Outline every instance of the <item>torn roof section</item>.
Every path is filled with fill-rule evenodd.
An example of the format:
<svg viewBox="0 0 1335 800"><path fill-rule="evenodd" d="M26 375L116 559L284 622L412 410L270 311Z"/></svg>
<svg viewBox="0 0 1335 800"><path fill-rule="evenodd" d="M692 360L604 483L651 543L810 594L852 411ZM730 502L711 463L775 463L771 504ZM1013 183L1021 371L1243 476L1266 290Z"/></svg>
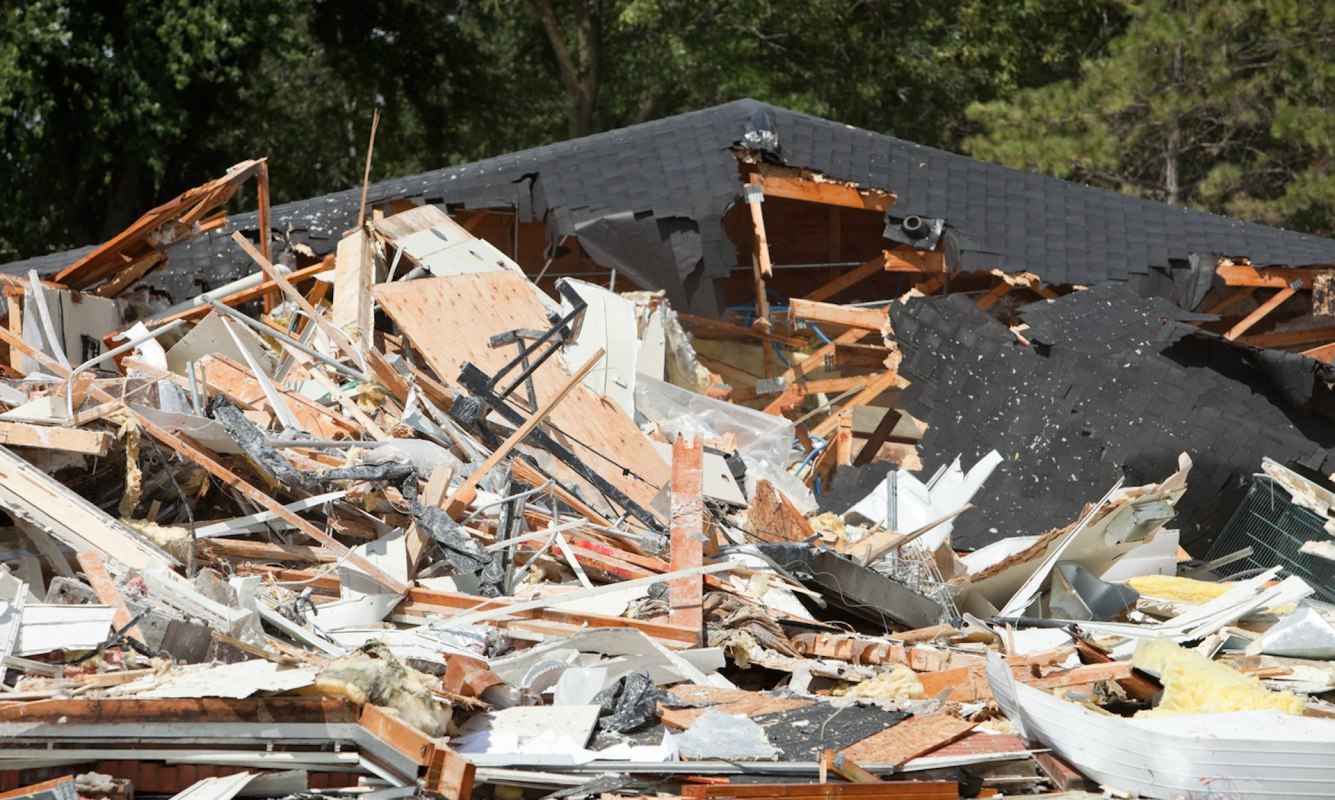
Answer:
<svg viewBox="0 0 1335 800"><path fill-rule="evenodd" d="M545 221L549 247L573 236L590 256L646 288L666 290L675 304L704 312L715 311L719 300L712 280L726 276L739 262L737 248L724 232L723 214L742 194L734 148L747 143L762 149L766 160L818 171L829 177L884 189L897 195L891 223L910 215L946 222L940 244L953 270L1031 271L1050 284L1087 284L1132 280L1202 251L1246 258L1255 264L1302 265L1335 263L1335 241L1209 214L999 166L747 99L681 115L374 185L368 194L371 205L403 200L477 208L514 207L520 216ZM272 208L272 229L323 254L355 223L360 190L353 189ZM234 230L256 230L256 214L234 216L226 229L173 248L166 274L155 276L164 289L172 279L221 281L250 271L248 263L222 240ZM80 250L5 265L6 272L49 272L72 263Z"/></svg>

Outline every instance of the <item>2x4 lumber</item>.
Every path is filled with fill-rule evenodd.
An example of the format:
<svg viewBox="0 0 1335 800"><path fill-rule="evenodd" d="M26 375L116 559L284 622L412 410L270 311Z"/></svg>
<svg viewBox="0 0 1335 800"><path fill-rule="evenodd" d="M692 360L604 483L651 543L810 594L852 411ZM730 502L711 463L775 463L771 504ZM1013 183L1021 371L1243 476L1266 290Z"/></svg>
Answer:
<svg viewBox="0 0 1335 800"><path fill-rule="evenodd" d="M762 205L763 199L763 188L758 184L753 183L747 185L744 191L744 197L749 208L753 226L752 253L753 273L756 307L756 318L752 325L756 330L767 334L772 331L765 279L772 275L772 264L766 232ZM774 375L774 355L771 348L766 347L761 350L766 377Z"/></svg>
<svg viewBox="0 0 1335 800"><path fill-rule="evenodd" d="M275 288L276 284L270 279L256 286L238 291L216 300L221 304L232 307L257 299ZM147 324L151 327L159 327L179 319L190 321L198 321L214 309L209 303L204 302L193 307L168 316L153 320ZM295 284L311 279L329 269L329 265L322 262L288 273L283 279Z"/></svg>
<svg viewBox="0 0 1335 800"><path fill-rule="evenodd" d="M222 483L230 487L292 526L306 536L330 548L349 564L364 572L392 592L404 593L408 587L352 551L324 531L288 509L269 494L255 487L230 470L202 447L196 447L175 434L139 414L131 412L141 428L185 458L202 467Z"/></svg>
<svg viewBox="0 0 1335 800"><path fill-rule="evenodd" d="M369 345L373 332L373 320L371 287L373 282L374 260L371 254L370 241L363 229L358 229L343 238L337 245L335 268L335 285L331 316L333 325L344 332L358 350L364 352Z"/></svg>
<svg viewBox="0 0 1335 800"><path fill-rule="evenodd" d="M0 421L0 445L27 447L98 456L106 455L114 438L111 433L74 428L57 428L20 422Z"/></svg>
<svg viewBox="0 0 1335 800"><path fill-rule="evenodd" d="M871 434L865 441L853 462L853 466L862 466L872 461L889 438L899 420L902 416L901 412L894 409L887 409L885 413Z"/></svg>
<svg viewBox="0 0 1335 800"><path fill-rule="evenodd" d="M884 213L894 205L895 195L876 190L863 190L851 185L797 176L781 176L759 171L753 177L753 183L758 183L767 196L840 207L866 210Z"/></svg>
<svg viewBox="0 0 1335 800"><path fill-rule="evenodd" d="M720 320L715 320L683 312L677 312L677 319L687 325L713 330L734 337L739 336L753 338L765 341L773 342L793 348L805 348L809 343L804 339L763 332L743 326L737 325Z"/></svg>
<svg viewBox="0 0 1335 800"><path fill-rule="evenodd" d="M672 455L671 516L671 571L676 572L697 568L703 563L704 525L702 488L703 480L703 444L697 436L688 441L686 435L679 435L674 442ZM700 575L676 579L668 585L671 624L703 632L703 581Z"/></svg>
<svg viewBox="0 0 1335 800"><path fill-rule="evenodd" d="M887 253L882 254L842 274L806 295L803 299L811 301L824 301L844 290L876 274L884 272L887 267Z"/></svg>
<svg viewBox="0 0 1335 800"><path fill-rule="evenodd" d="M1301 354L1325 363L1330 363L1335 357L1335 342L1306 350Z"/></svg>
<svg viewBox="0 0 1335 800"><path fill-rule="evenodd" d="M1325 326L1287 331L1272 332L1241 337L1237 340L1241 343L1257 347L1270 348L1286 347L1335 340L1335 326Z"/></svg>
<svg viewBox="0 0 1335 800"><path fill-rule="evenodd" d="M1296 294L1296 289L1289 287L1282 289L1238 323L1225 334L1224 338L1231 341L1236 339L1264 318L1280 305Z"/></svg>
<svg viewBox="0 0 1335 800"><path fill-rule="evenodd" d="M884 392L896 387L900 384L900 378L894 370L888 370L870 381L864 389L845 402L839 409L811 429L812 434L818 436L827 436L835 430L839 423L839 417L840 413L851 410L871 402Z"/></svg>
<svg viewBox="0 0 1335 800"><path fill-rule="evenodd" d="M1008 282L1003 281L976 301L977 306L984 310L988 310L992 307L999 301L1010 293L1015 287Z"/></svg>
<svg viewBox="0 0 1335 800"><path fill-rule="evenodd" d="M604 350L599 348L591 358L566 380L555 394L520 426L475 470L465 480L449 497L445 503L446 513L457 520L462 517L465 510L476 498L476 488L480 481L549 416L561 402L603 358Z"/></svg>
<svg viewBox="0 0 1335 800"><path fill-rule="evenodd" d="M83 551L75 554L82 571L101 602L114 608L113 623L116 630L124 630L126 635L142 643L146 642L137 625L126 630L133 618L120 591L117 589L101 555L93 551Z"/></svg>
<svg viewBox="0 0 1335 800"><path fill-rule="evenodd" d="M1295 268L1269 267L1261 268L1239 265L1217 266L1216 273L1228 286L1247 286L1259 288L1299 288L1310 289L1315 278L1330 273L1333 268Z"/></svg>
<svg viewBox="0 0 1335 800"><path fill-rule="evenodd" d="M96 289L95 294L102 297L115 297L138 280L166 261L166 252L158 250L154 250L132 262L116 272L112 278Z"/></svg>
<svg viewBox="0 0 1335 800"><path fill-rule="evenodd" d="M821 324L837 325L871 331L880 331L886 325L887 313L884 308L861 308L844 306L799 298L793 298L790 302L791 314L793 318Z"/></svg>
<svg viewBox="0 0 1335 800"><path fill-rule="evenodd" d="M8 332L16 337L22 337L22 295L12 291L7 287L5 291L5 297L7 309L7 318L6 323ZM9 367L17 373L22 374L22 351L12 346L9 349Z"/></svg>

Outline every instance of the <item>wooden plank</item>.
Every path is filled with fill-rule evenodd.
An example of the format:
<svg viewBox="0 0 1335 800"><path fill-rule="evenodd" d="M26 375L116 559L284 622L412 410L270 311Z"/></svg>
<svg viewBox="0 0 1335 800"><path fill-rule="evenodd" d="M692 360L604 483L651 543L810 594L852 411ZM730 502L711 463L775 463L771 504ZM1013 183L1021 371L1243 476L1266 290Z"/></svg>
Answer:
<svg viewBox="0 0 1335 800"><path fill-rule="evenodd" d="M1240 337L1237 342L1252 346L1266 348L1281 348L1335 340L1335 325L1266 333Z"/></svg>
<svg viewBox="0 0 1335 800"><path fill-rule="evenodd" d="M881 331L885 326L888 319L886 310L882 308L856 308L798 298L792 298L790 302L790 313L793 319L824 324L844 326L869 331Z"/></svg>
<svg viewBox="0 0 1335 800"><path fill-rule="evenodd" d="M0 445L27 447L105 457L114 438L112 434L105 432L74 428L57 428L20 422L0 421Z"/></svg>
<svg viewBox="0 0 1335 800"><path fill-rule="evenodd" d="M1335 357L1335 343L1331 343L1307 350L1303 351L1301 354L1325 363L1330 363Z"/></svg>
<svg viewBox="0 0 1335 800"><path fill-rule="evenodd" d="M884 213L894 205L895 196L882 190L870 189L861 189L855 186L812 177L798 176L782 176L760 171L753 176L753 183L758 183L767 196L840 207L873 211Z"/></svg>
<svg viewBox="0 0 1335 800"><path fill-rule="evenodd" d="M476 499L476 488L482 479L517 447L534 430L545 421L560 404L601 360L605 354L603 349L599 348L590 359L572 375L568 377L563 385L549 398L521 425L476 469L466 479L448 498L445 503L446 512L456 519L461 518L465 509Z"/></svg>
<svg viewBox="0 0 1335 800"><path fill-rule="evenodd" d="M113 624L116 630L125 629L133 619L124 598L116 586L101 555L94 551L83 551L76 553L76 558L89 583L101 602L114 608ZM137 625L126 630L126 634L140 643L147 643Z"/></svg>
<svg viewBox="0 0 1335 800"><path fill-rule="evenodd" d="M8 332L18 339L22 337L22 295L6 287L5 296L7 311L7 317L6 321ZM9 366L16 374L22 374L23 353L12 345L9 349Z"/></svg>
<svg viewBox="0 0 1335 800"><path fill-rule="evenodd" d="M777 343L795 349L806 348L810 343L804 339L762 332L748 327L737 325L720 320L711 319L679 311L677 315L678 320L686 325L716 331L731 337L739 336Z"/></svg>
<svg viewBox="0 0 1335 800"><path fill-rule="evenodd" d="M844 290L874 275L886 271L887 255L883 253L859 266L847 271L830 281L805 295L804 299L811 301L824 301Z"/></svg>
<svg viewBox="0 0 1335 800"><path fill-rule="evenodd" d="M1330 273L1332 268L1301 268L1271 267L1259 268L1241 265L1224 265L1216 267L1216 274L1229 286L1247 286L1261 288L1297 288L1310 289L1315 278Z"/></svg>
<svg viewBox="0 0 1335 800"><path fill-rule="evenodd" d="M975 724L947 714L923 717L916 716L877 733L850 746L842 751L843 755L857 762L900 766L913 759L961 738L974 728Z"/></svg>
<svg viewBox="0 0 1335 800"><path fill-rule="evenodd" d="M112 278L97 288L95 294L102 297L115 297L160 265L166 262L166 252L154 250L136 260L116 272Z"/></svg>
<svg viewBox="0 0 1335 800"><path fill-rule="evenodd" d="M470 363L491 376L514 358L514 348L490 348L487 338L519 328L547 329L547 314L532 284L522 275L508 270L420 279L409 283L377 284L372 291L384 310L397 323L435 373L450 381L458 375L464 363ZM572 452L633 500L647 508L671 474L667 465L649 440L619 407L579 384L551 415L548 422ZM560 355L553 356L532 375L539 406L559 391L569 374ZM562 465L556 476L568 485L579 481Z"/></svg>
<svg viewBox="0 0 1335 800"><path fill-rule="evenodd" d="M881 447L888 439L902 416L901 412L894 409L887 409L871 434L864 442L853 462L853 466L862 466L870 462L875 458Z"/></svg>
<svg viewBox="0 0 1335 800"><path fill-rule="evenodd" d="M333 563L339 560L339 556L326 548L303 545L294 545L264 542L240 538L219 538L199 539L197 546L201 556L212 559L232 559L262 561L318 563Z"/></svg>
<svg viewBox="0 0 1335 800"><path fill-rule="evenodd" d="M944 252L922 250L903 245L897 245L885 252L886 271L897 272L934 273L943 278L946 268Z"/></svg>
<svg viewBox="0 0 1335 800"><path fill-rule="evenodd" d="M210 389L221 393L238 405L248 408L267 408L268 399L262 387L248 369L221 354L212 354L196 362L196 367L203 376L204 384ZM362 431L346 419L303 395L275 384L275 388L295 417L308 432L316 438L335 439L360 438Z"/></svg>
<svg viewBox="0 0 1335 800"><path fill-rule="evenodd" d="M703 482L703 446L699 436L687 441L686 435L678 435L673 445L671 501L671 570L675 572L694 568L703 564L704 522L702 486ZM703 636L703 581L700 575L673 580L669 585L670 624L699 630Z"/></svg>
<svg viewBox="0 0 1335 800"><path fill-rule="evenodd" d="M1223 337L1231 341L1236 339L1260 321L1285 301L1294 296L1297 290L1289 286L1278 291L1268 300L1235 325Z"/></svg>
<svg viewBox="0 0 1335 800"><path fill-rule="evenodd" d="M131 412L139 425L157 439L170 447L183 457L199 465L224 484L231 487L266 510L271 512L308 537L324 545L391 591L403 593L409 588L397 579L384 572L364 558L352 552L344 545L321 529L289 510L268 493L258 489L228 469L212 454L201 447L196 447L170 431L161 427L139 414Z"/></svg>
<svg viewBox="0 0 1335 800"><path fill-rule="evenodd" d="M358 229L338 242L335 263L335 284L331 318L333 325L343 331L358 350L364 352L369 345L373 330L371 287L373 283L374 263L370 249L370 241L363 230Z"/></svg>

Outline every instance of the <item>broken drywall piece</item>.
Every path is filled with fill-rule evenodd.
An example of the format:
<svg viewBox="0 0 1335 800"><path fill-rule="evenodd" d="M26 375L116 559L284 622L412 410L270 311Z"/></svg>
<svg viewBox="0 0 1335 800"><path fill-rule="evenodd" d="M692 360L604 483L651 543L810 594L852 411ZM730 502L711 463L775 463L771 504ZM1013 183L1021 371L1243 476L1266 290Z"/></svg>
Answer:
<svg viewBox="0 0 1335 800"><path fill-rule="evenodd" d="M188 377L190 364L212 354L225 356L235 362L259 364L267 376L272 377L277 366L277 361L254 332L246 326L232 326L230 335L222 315L215 311L211 311L165 353L167 369L176 374Z"/></svg>
<svg viewBox="0 0 1335 800"><path fill-rule="evenodd" d="M513 707L476 715L459 728L459 736L452 738L451 745L479 765L572 765L593 761L595 754L585 749L597 723L600 709L597 705L551 706Z"/></svg>
<svg viewBox="0 0 1335 800"><path fill-rule="evenodd" d="M682 759L688 761L707 760L746 761L770 761L778 759L779 751L771 745L763 729L748 717L710 709L695 720L687 731L674 737Z"/></svg>
<svg viewBox="0 0 1335 800"><path fill-rule="evenodd" d="M582 364L601 349L605 355L601 363L585 376L583 383L596 392L613 400L631 418L635 410L635 381L638 351L635 303L606 289L587 282L571 279L561 279L557 284L572 290L587 306L578 320L573 339L567 340L563 350L571 364ZM573 308L568 300L562 300L562 312L568 314Z"/></svg>
<svg viewBox="0 0 1335 800"><path fill-rule="evenodd" d="M103 337L121 328L123 322L119 304L113 300L45 285L40 288L45 308L40 310L35 305L38 299L29 294L24 295L23 327L22 338L27 344L50 356L56 356L57 348L53 348L39 311L44 310L48 315L59 351L67 357L71 365L78 365L104 353ZM23 356L21 366L23 373L41 372L42 366L28 356Z"/></svg>
<svg viewBox="0 0 1335 800"><path fill-rule="evenodd" d="M862 520L889 530L907 533L946 516L970 502L1003 459L994 449L982 457L966 472L962 469L959 457L926 483L907 470L895 470L887 473L886 480L845 513L845 519ZM924 549L934 552L949 539L956 518L952 517L932 528L920 540Z"/></svg>
<svg viewBox="0 0 1335 800"><path fill-rule="evenodd" d="M108 638L115 613L114 607L98 605L59 605L32 603L23 605L17 638L12 653L18 656L27 656L59 651L82 651L94 649Z"/></svg>

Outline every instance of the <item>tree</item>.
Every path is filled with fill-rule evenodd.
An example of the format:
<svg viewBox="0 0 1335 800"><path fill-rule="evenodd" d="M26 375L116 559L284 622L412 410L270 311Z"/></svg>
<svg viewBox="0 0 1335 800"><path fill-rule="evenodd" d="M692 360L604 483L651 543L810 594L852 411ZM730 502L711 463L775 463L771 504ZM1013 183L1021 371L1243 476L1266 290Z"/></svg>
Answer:
<svg viewBox="0 0 1335 800"><path fill-rule="evenodd" d="M1335 179L1330 172L1335 143L1329 110L1335 100L1335 67L1328 56L1335 44L1335 8L1280 0L1152 0L1131 6L1128 26L1103 55L1088 59L1076 77L972 106L967 114L982 131L965 143L968 151L979 157L1165 201L1318 233L1335 232Z"/></svg>

